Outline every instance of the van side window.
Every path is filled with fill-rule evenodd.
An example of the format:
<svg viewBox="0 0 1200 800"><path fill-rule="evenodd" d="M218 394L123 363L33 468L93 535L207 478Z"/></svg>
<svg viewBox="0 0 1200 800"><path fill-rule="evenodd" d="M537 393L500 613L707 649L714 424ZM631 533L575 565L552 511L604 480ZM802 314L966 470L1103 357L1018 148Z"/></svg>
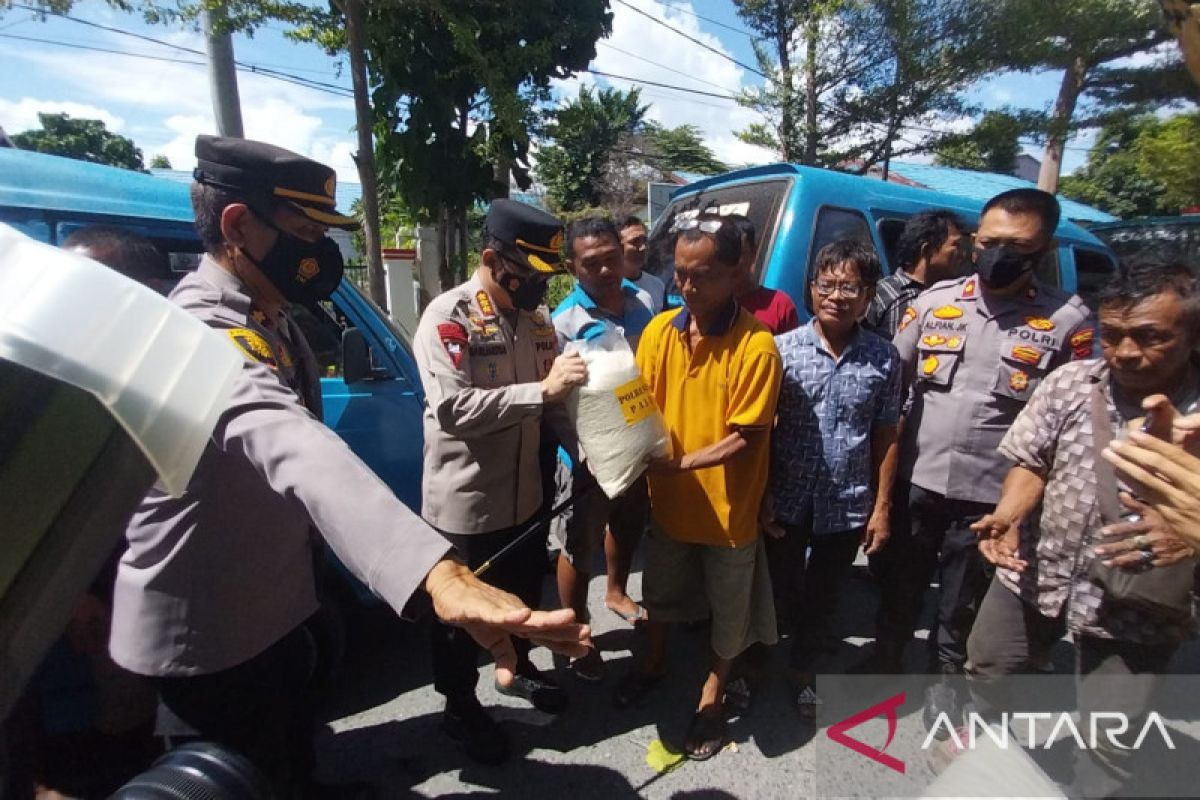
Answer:
<svg viewBox="0 0 1200 800"><path fill-rule="evenodd" d="M298 324L315 355L320 377L341 377L340 348L343 327L324 307L320 308L323 313L317 314L305 306L294 304L288 308L288 315Z"/></svg>
<svg viewBox="0 0 1200 800"><path fill-rule="evenodd" d="M897 267L895 261L897 245L907 223L907 220L895 218L880 219L877 225L884 252L882 260L885 274L890 274L896 271Z"/></svg>
<svg viewBox="0 0 1200 800"><path fill-rule="evenodd" d="M848 238L857 240L875 249L875 244L870 232L870 226L865 216L860 212L842 208L824 207L819 210L816 218L806 273L807 277L806 284L814 278L813 272L817 253L825 246L833 242Z"/></svg>
<svg viewBox="0 0 1200 800"><path fill-rule="evenodd" d="M1095 299L1098 290L1113 279L1117 272L1117 266L1110 257L1101 252L1078 247L1072 248L1075 263L1077 280L1077 293L1094 312L1096 310Z"/></svg>
<svg viewBox="0 0 1200 800"><path fill-rule="evenodd" d="M1058 287L1062 286L1058 249L1054 247L1044 255L1035 270L1035 276L1042 284Z"/></svg>

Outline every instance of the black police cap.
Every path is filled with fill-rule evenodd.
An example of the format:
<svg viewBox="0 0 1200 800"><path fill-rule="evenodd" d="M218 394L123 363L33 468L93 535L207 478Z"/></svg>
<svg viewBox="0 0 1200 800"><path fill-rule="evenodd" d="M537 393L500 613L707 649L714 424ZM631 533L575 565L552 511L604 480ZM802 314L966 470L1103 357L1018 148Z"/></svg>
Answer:
<svg viewBox="0 0 1200 800"><path fill-rule="evenodd" d="M563 271L561 250L563 242L563 225L557 218L542 210L525 203L508 199L498 199L491 202L484 225L489 236L512 247L514 255L518 255L527 266L536 272L551 273Z"/></svg>
<svg viewBox="0 0 1200 800"><path fill-rule="evenodd" d="M243 197L252 204L260 204L271 207L281 202L289 203L308 218L323 225L350 230L360 227L356 219L338 212L336 208L336 173L331 168L301 155L267 143L238 138L201 135L196 138L195 153L198 163L192 175L197 182L218 187Z"/></svg>

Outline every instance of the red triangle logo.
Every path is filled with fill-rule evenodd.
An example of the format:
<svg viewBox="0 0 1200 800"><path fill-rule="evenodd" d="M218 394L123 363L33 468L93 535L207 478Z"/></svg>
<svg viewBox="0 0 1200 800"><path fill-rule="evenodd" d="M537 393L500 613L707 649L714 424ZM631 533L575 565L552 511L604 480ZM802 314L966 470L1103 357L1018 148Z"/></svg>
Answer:
<svg viewBox="0 0 1200 800"><path fill-rule="evenodd" d="M901 774L906 772L905 762L884 752L893 740L898 724L897 709L905 703L905 693L902 692L851 716L829 727L827 734L830 739ZM887 738L882 748L878 749L848 735L848 731L880 715L885 715L888 726Z"/></svg>

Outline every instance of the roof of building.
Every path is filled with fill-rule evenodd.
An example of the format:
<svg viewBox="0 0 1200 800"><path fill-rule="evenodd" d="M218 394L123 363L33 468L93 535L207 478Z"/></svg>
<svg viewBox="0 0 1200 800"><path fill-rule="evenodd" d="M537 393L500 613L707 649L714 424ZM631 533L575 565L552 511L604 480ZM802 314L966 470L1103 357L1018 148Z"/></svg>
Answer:
<svg viewBox="0 0 1200 800"><path fill-rule="evenodd" d="M1006 190L1018 188L1037 188L1035 183L1010 175L977 171L898 161L892 161L889 167L890 179L901 177L903 182L947 193L985 201ZM1096 222L1112 222L1119 218L1100 210L1058 195L1064 217L1077 221Z"/></svg>

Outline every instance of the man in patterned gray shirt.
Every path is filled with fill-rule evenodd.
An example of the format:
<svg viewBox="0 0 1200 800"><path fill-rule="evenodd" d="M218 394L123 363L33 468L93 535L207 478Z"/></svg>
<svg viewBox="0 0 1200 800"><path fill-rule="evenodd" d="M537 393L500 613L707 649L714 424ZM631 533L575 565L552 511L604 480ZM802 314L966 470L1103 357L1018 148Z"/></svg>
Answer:
<svg viewBox="0 0 1200 800"><path fill-rule="evenodd" d="M995 510L973 526L981 537L980 552L998 567L967 643L972 693L982 710L1007 706L1002 678L1044 662L1055 642L1070 631L1078 649L1077 667L1084 676L1079 691L1080 710L1125 711L1132 719L1144 712L1152 674L1162 672L1190 627L1188 618L1158 615L1113 601L1089 575L1090 563L1097 557L1158 567L1192 557L1192 553L1157 514L1130 496L1123 504L1142 518L1112 526L1127 537L1118 541L1103 537L1097 469L1102 464L1093 430L1092 393L1100 392L1114 439L1140 420L1145 400L1163 394L1184 414L1200 409L1200 370L1193 352L1200 339L1200 286L1185 266L1128 270L1099 294L1099 321L1103 358L1071 362L1052 373L1036 391L1000 444L1000 451L1014 462ZM1131 778L1128 751L1105 746L1078 750L1072 796L1108 796ZM1113 676L1121 678L1121 692L1112 692ZM1134 560L1123 554L1140 549L1142 555Z"/></svg>

